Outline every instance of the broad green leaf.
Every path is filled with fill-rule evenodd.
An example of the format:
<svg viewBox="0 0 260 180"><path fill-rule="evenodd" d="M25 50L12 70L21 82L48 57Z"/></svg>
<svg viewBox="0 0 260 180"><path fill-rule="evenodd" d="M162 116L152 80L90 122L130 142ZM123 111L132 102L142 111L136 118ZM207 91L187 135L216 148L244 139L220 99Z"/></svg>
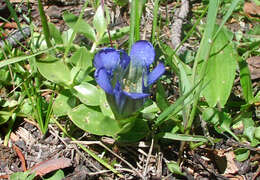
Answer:
<svg viewBox="0 0 260 180"><path fill-rule="evenodd" d="M73 54L69 60L69 62L73 63L75 65L80 69L86 70L87 69L91 67L92 63L93 54L92 54L84 47L80 47L82 48L77 49L77 51Z"/></svg>
<svg viewBox="0 0 260 180"><path fill-rule="evenodd" d="M65 47L68 46L71 38L76 38L74 37L73 36L73 29L68 29L67 31L63 31L62 33L62 37L63 43Z"/></svg>
<svg viewBox="0 0 260 180"><path fill-rule="evenodd" d="M119 134L117 138L118 141L124 143L128 143L135 142L140 140L146 136L147 136L148 132L149 132L149 128L146 120L142 119L136 119L133 125L129 131L123 134Z"/></svg>
<svg viewBox="0 0 260 180"><path fill-rule="evenodd" d="M242 117L244 131L243 134L252 142L254 138L255 128L255 123L253 119L252 118L252 112L246 112L248 113L244 113Z"/></svg>
<svg viewBox="0 0 260 180"><path fill-rule="evenodd" d="M7 68L8 67L0 69L0 87L4 85L4 84L8 84L10 81L11 80L10 73Z"/></svg>
<svg viewBox="0 0 260 180"><path fill-rule="evenodd" d="M177 162L171 161L168 163L167 162L167 166L169 170L169 171L175 174L183 175L184 177L185 174L181 172L181 170L180 166Z"/></svg>
<svg viewBox="0 0 260 180"><path fill-rule="evenodd" d="M105 33L99 42L101 44L109 43L110 41L110 39L111 37L111 40L115 40L119 39L124 36L128 34L130 29L130 27L129 26L123 27L122 28L110 31L110 37L109 39L109 37L108 33Z"/></svg>
<svg viewBox="0 0 260 180"><path fill-rule="evenodd" d="M48 24L51 37L53 38L57 45L58 44L63 44L63 42L62 38L61 33L54 24L49 22Z"/></svg>
<svg viewBox="0 0 260 180"><path fill-rule="evenodd" d="M94 16L93 23L94 26L97 32L98 32L99 38L101 38L106 30L107 30L107 25L106 20L104 16L104 11L102 7L103 6L99 6Z"/></svg>
<svg viewBox="0 0 260 180"><path fill-rule="evenodd" d="M87 22L82 19L81 18L77 24L78 17L72 13L66 12L63 14L63 18L67 25L71 28L76 32L81 33L87 38L93 41L95 41L96 37L95 31L94 30Z"/></svg>
<svg viewBox="0 0 260 180"><path fill-rule="evenodd" d="M230 128L232 121L232 120L229 114L226 114L228 113L218 111L216 108L210 108L210 107L203 110L202 117L203 120L214 125L215 128L218 133L227 132L231 135L238 141L239 141L239 138L232 132Z"/></svg>
<svg viewBox="0 0 260 180"><path fill-rule="evenodd" d="M158 137L168 139L181 141L185 141L200 142L208 142L208 139L207 138L203 136L191 135L179 134L175 134L167 132L165 133L159 134Z"/></svg>
<svg viewBox="0 0 260 180"><path fill-rule="evenodd" d="M38 69L42 76L43 76L48 80L59 84L68 86L71 84L70 77L70 71L68 67L61 59L56 59L58 58L50 56L46 55L48 56L37 60L36 61L36 65Z"/></svg>
<svg viewBox="0 0 260 180"><path fill-rule="evenodd" d="M158 81L157 84L156 99L157 104L160 109L160 110L164 110L169 106L167 101L166 98L164 87L162 85L160 81Z"/></svg>
<svg viewBox="0 0 260 180"><path fill-rule="evenodd" d="M0 113L0 125L1 125L7 122L11 116L11 114L9 115L5 115L1 114L1 111Z"/></svg>
<svg viewBox="0 0 260 180"><path fill-rule="evenodd" d="M157 113L159 110L160 112L160 110L156 103L152 101L151 103L153 104L150 105L145 107L141 112L144 113Z"/></svg>
<svg viewBox="0 0 260 180"><path fill-rule="evenodd" d="M116 120L115 120L103 115L102 113L94 110L82 104L81 104L69 112L69 116L73 123L83 130L93 134L98 135L115 136L120 130L120 128Z"/></svg>
<svg viewBox="0 0 260 180"><path fill-rule="evenodd" d="M237 160L241 162L244 161L248 159L250 154L250 150L243 148L239 148L234 151L234 152L236 159Z"/></svg>
<svg viewBox="0 0 260 180"><path fill-rule="evenodd" d="M27 172L18 172L11 174L10 179L13 180L32 180L34 179L36 175L35 173L31 174L30 175L30 171L25 171Z"/></svg>
<svg viewBox="0 0 260 180"><path fill-rule="evenodd" d="M59 95L56 98L53 105L53 114L58 117L61 116L67 115L69 111L71 111L76 105L76 99L71 93L69 90L63 90L65 91L61 91Z"/></svg>
<svg viewBox="0 0 260 180"><path fill-rule="evenodd" d="M258 127L256 128L254 134L255 132L255 136L259 141L260 139L260 127Z"/></svg>
<svg viewBox="0 0 260 180"><path fill-rule="evenodd" d="M220 126L222 127L220 128L222 128L231 135L238 141L239 141L239 138L232 132L230 128L232 121L231 116L228 114L224 112L220 112L219 115L222 122Z"/></svg>
<svg viewBox="0 0 260 180"><path fill-rule="evenodd" d="M23 101L20 105L20 112L26 114L27 115L31 115L33 112L33 107L31 102L29 98L25 98L27 99L23 99Z"/></svg>
<svg viewBox="0 0 260 180"><path fill-rule="evenodd" d="M59 170L55 172L52 176L48 178L44 178L44 180L61 180L65 178L64 172L63 171L59 169Z"/></svg>
<svg viewBox="0 0 260 180"><path fill-rule="evenodd" d="M202 93L205 97L208 104L212 107L216 106L217 103L219 103L221 107L224 107L230 95L234 80L236 71L236 60L238 57L237 53L233 45L230 41L232 37L226 29L222 29L213 44L210 53L210 57L208 61L204 78L204 81L207 85Z"/></svg>
<svg viewBox="0 0 260 180"><path fill-rule="evenodd" d="M97 87L89 83L85 82L84 82L79 85L73 87L72 92L76 97L78 97L81 102L87 105L92 106L98 106L100 103L100 92L97 88Z"/></svg>
<svg viewBox="0 0 260 180"><path fill-rule="evenodd" d="M113 119L115 118L113 113L110 107L108 102L107 101L105 91L104 93L103 89L100 88L99 90L100 94L100 107L101 111L103 114L104 115L109 117Z"/></svg>

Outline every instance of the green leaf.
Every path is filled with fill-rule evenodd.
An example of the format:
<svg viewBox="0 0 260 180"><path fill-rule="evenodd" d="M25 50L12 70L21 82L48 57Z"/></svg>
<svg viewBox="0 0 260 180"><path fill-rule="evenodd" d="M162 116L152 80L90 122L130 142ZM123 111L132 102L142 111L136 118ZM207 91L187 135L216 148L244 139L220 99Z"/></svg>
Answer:
<svg viewBox="0 0 260 180"><path fill-rule="evenodd" d="M94 29L86 22L82 19L79 19L79 22L76 24L78 17L72 13L66 12L63 14L63 18L67 25L71 28L76 32L82 33L85 37L95 42L96 36Z"/></svg>
<svg viewBox="0 0 260 180"><path fill-rule="evenodd" d="M1 125L7 122L11 116L11 113L10 115L6 114L7 115L1 114L1 111L0 113L0 125Z"/></svg>
<svg viewBox="0 0 260 180"><path fill-rule="evenodd" d="M253 119L252 118L252 112L246 112L248 113L244 113L242 117L241 116L243 123L244 128L243 126L244 131L243 134L252 142L254 139L255 127L255 123Z"/></svg>
<svg viewBox="0 0 260 180"><path fill-rule="evenodd" d="M83 130L93 134L98 135L115 136L120 130L120 128L116 120L115 120L103 115L102 113L94 110L82 104L81 104L68 113L69 117L76 126Z"/></svg>
<svg viewBox="0 0 260 180"><path fill-rule="evenodd" d="M103 114L104 115L110 117L110 118L115 119L113 112L110 107L108 102L107 101L105 91L104 93L103 89L100 88L99 90L100 94L100 107L101 111Z"/></svg>
<svg viewBox="0 0 260 180"><path fill-rule="evenodd" d="M85 82L84 82L79 85L73 87L72 93L77 97L78 97L81 102L87 105L92 106L98 106L100 103L100 92L97 88L97 87L89 83Z"/></svg>
<svg viewBox="0 0 260 180"><path fill-rule="evenodd" d="M185 141L200 142L208 142L208 139L207 138L203 136L191 135L179 134L175 134L167 132L165 133L158 134L158 137L168 139L181 141Z"/></svg>
<svg viewBox="0 0 260 180"><path fill-rule="evenodd" d="M63 90L65 91L61 91L59 95L56 98L53 105L53 114L58 117L61 116L67 115L67 113L73 109L76 105L76 99L71 93L69 90Z"/></svg>
<svg viewBox="0 0 260 180"><path fill-rule="evenodd" d="M182 110L183 106L183 104L184 100L190 96L191 94L196 88L199 84L200 82L192 88L189 92L184 95L183 95L177 99L175 103L171 105L162 112L159 116L155 122L156 127L157 126L164 122L170 118L175 115Z"/></svg>
<svg viewBox="0 0 260 180"><path fill-rule="evenodd" d="M156 99L157 104L160 109L160 110L164 110L169 106L167 101L166 100L165 90L164 89L160 81L158 81L157 84Z"/></svg>
<svg viewBox="0 0 260 180"><path fill-rule="evenodd" d="M173 161L172 161L168 163L167 162L167 166L170 172L176 174L182 175L185 176L185 174L181 172L181 169L178 163Z"/></svg>
<svg viewBox="0 0 260 180"><path fill-rule="evenodd" d="M240 57L238 57L237 60L239 65L240 75L240 82L242 89L243 95L246 102L249 103L253 98L253 91L251 78L249 69L248 65L245 60L244 60Z"/></svg>
<svg viewBox="0 0 260 180"><path fill-rule="evenodd" d="M56 46L54 47L40 51L34 54L30 55L21 56L8 59L1 61L0 62L0 68L1 68L8 65L22 61L26 60L27 61L29 59L42 54L52 50L58 47Z"/></svg>
<svg viewBox="0 0 260 180"><path fill-rule="evenodd" d="M236 59L239 57L233 45L230 41L232 37L229 31L223 28L220 32L213 44L211 51L211 55L208 62L204 78L204 84L208 84L202 92L205 97L208 104L213 108L218 102L222 108L224 107L230 95L234 80L236 71Z"/></svg>
<svg viewBox="0 0 260 180"><path fill-rule="evenodd" d="M110 31L110 37L109 39L109 37L108 33L105 33L99 42L101 44L109 43L110 41L110 39L111 37L111 40L115 40L119 39L124 36L128 34L130 29L130 27L129 26L123 27L122 28Z"/></svg>
<svg viewBox="0 0 260 180"><path fill-rule="evenodd" d="M237 160L241 162L247 160L249 158L250 152L248 149L243 148L239 148L234 151L234 152L236 159Z"/></svg>
<svg viewBox="0 0 260 180"><path fill-rule="evenodd" d="M31 174L30 175L30 171L25 171L27 172L18 172L11 174L10 179L13 180L32 180L36 177L35 173Z"/></svg>
<svg viewBox="0 0 260 180"><path fill-rule="evenodd" d="M36 60L36 65L38 69L42 76L43 76L48 80L59 84L68 86L71 84L70 77L70 71L68 67L61 59L56 59L58 58L48 55L46 55L46 57Z"/></svg>
<svg viewBox="0 0 260 180"><path fill-rule="evenodd" d="M218 133L227 132L231 135L238 141L239 141L239 138L231 131L230 126L231 126L232 120L229 114L226 114L228 113L218 111L216 108L210 108L210 107L203 110L202 117L203 120L210 123L214 125L215 128Z"/></svg>
<svg viewBox="0 0 260 180"><path fill-rule="evenodd" d="M61 33L54 24L49 22L48 24L50 33L50 36L53 38L57 45L58 44L63 44L63 42L62 38Z"/></svg>
<svg viewBox="0 0 260 180"><path fill-rule="evenodd" d="M107 29L107 25L106 20L104 16L104 12L102 6L99 6L94 16L93 23L93 24L95 28L98 33L99 38L101 38L106 30Z"/></svg>
<svg viewBox="0 0 260 180"><path fill-rule="evenodd" d="M148 132L149 132L149 128L146 120L142 119L136 119L133 125L130 130L123 134L119 134L117 138L118 141L124 143L128 143L135 142L140 140L146 136L147 136Z"/></svg>
<svg viewBox="0 0 260 180"><path fill-rule="evenodd" d="M61 170L56 171L50 178L44 178L44 180L60 180L64 179L65 176L63 171Z"/></svg>
<svg viewBox="0 0 260 180"><path fill-rule="evenodd" d="M80 47L82 48L77 49L77 51L73 54L69 60L69 62L73 63L77 67L80 69L85 70L91 67L92 66L92 62L93 54L88 51L85 47Z"/></svg>
<svg viewBox="0 0 260 180"><path fill-rule="evenodd" d="M260 139L260 127L257 127L255 130L255 136L259 141Z"/></svg>

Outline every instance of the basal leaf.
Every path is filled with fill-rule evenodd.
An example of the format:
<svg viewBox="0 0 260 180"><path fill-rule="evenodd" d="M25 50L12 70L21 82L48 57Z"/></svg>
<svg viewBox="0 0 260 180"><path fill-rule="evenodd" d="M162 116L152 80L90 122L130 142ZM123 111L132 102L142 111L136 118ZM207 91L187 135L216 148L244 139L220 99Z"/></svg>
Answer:
<svg viewBox="0 0 260 180"><path fill-rule="evenodd" d="M102 113L94 110L82 104L81 104L69 112L69 117L76 126L83 130L93 134L98 135L115 136L118 131L119 133L120 129L120 128L116 120L115 120L103 115Z"/></svg>
<svg viewBox="0 0 260 180"><path fill-rule="evenodd" d="M235 76L236 68L236 60L238 57L237 53L233 45L230 41L232 37L226 29L222 29L216 39L212 46L210 58L209 57L206 72L204 78L204 83L209 83L202 92L205 97L208 104L213 108L218 102L222 108L226 103L229 97L234 80Z"/></svg>
<svg viewBox="0 0 260 180"><path fill-rule="evenodd" d="M61 116L67 115L67 113L73 109L76 105L76 98L71 94L69 90L65 90L61 92L60 93L56 98L53 105L53 114L58 117Z"/></svg>
<svg viewBox="0 0 260 180"><path fill-rule="evenodd" d="M86 70L87 69L92 66L92 61L93 55L84 47L80 47L82 48L77 49L77 51L73 54L69 60L69 61L75 65L80 69Z"/></svg>
<svg viewBox="0 0 260 180"><path fill-rule="evenodd" d="M98 106L100 103L100 92L97 88L97 87L89 83L85 82L84 82L79 85L75 86L74 86L72 90L71 90L74 95L79 98L80 101L85 104L91 106Z"/></svg>
<svg viewBox="0 0 260 180"><path fill-rule="evenodd" d="M56 57L46 55L46 57L36 60L36 65L38 69L42 76L43 76L48 80L59 84L68 86L71 84L70 77L70 71L68 67L61 59L57 59Z"/></svg>
<svg viewBox="0 0 260 180"><path fill-rule="evenodd" d="M140 140L145 137L148 133L149 132L149 128L146 120L142 119L136 119L133 125L129 131L123 134L119 134L117 138L117 139L119 142L128 143L135 142Z"/></svg>

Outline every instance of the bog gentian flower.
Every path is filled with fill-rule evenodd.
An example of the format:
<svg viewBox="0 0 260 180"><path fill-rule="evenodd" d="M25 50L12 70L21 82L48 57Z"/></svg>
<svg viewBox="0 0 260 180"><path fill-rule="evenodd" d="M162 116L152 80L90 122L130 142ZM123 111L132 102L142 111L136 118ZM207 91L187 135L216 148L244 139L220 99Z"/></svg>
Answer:
<svg viewBox="0 0 260 180"><path fill-rule="evenodd" d="M147 41L142 40L136 42L132 47L130 53L130 57L126 52L122 50L117 50L113 48L105 48L99 51L95 56L94 61L94 65L96 68L95 74L95 78L99 86L106 92L106 96L109 104L113 112L117 118L124 118L129 116L134 113L142 107L145 101L149 95L149 86L153 84L165 71L164 63L159 63L150 73L150 66L154 61L155 55L155 51L151 43Z"/></svg>

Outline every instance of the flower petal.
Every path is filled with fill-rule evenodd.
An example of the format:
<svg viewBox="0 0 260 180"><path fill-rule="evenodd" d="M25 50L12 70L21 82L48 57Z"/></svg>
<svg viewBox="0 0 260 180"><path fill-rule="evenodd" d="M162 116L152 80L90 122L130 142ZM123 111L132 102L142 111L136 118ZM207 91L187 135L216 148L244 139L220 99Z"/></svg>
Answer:
<svg viewBox="0 0 260 180"><path fill-rule="evenodd" d="M120 56L120 66L124 69L126 69L130 62L130 58L127 53L123 50L119 50Z"/></svg>
<svg viewBox="0 0 260 180"><path fill-rule="evenodd" d="M125 103L126 99L126 97L123 92L121 88L121 86L119 82L117 82L115 86L114 92L115 98L116 103L118 108L118 111L121 112Z"/></svg>
<svg viewBox="0 0 260 180"><path fill-rule="evenodd" d="M142 93L130 93L123 91L124 94L132 99L142 99L147 97L151 95L150 94Z"/></svg>
<svg viewBox="0 0 260 180"><path fill-rule="evenodd" d="M165 67L163 63L159 63L153 70L153 71L149 73L148 77L148 81L147 86L151 85L152 84L160 78L160 76L161 76L163 75L165 71Z"/></svg>
<svg viewBox="0 0 260 180"><path fill-rule="evenodd" d="M105 48L101 50L95 55L94 61L94 65L97 69L100 68L104 67L107 71L107 72L112 74L113 70L119 65L120 61L120 53L116 50L113 48Z"/></svg>
<svg viewBox="0 0 260 180"><path fill-rule="evenodd" d="M138 65L141 63L144 66L148 67L153 63L155 56L155 51L153 46L150 42L143 40L139 40L141 41L138 41L134 44L133 45L131 49L130 54L131 62Z"/></svg>
<svg viewBox="0 0 260 180"><path fill-rule="evenodd" d="M113 94L113 88L110 82L110 78L105 68L98 68L100 69L96 69L95 73L95 77L96 81L101 88L104 89L105 92L109 94Z"/></svg>

